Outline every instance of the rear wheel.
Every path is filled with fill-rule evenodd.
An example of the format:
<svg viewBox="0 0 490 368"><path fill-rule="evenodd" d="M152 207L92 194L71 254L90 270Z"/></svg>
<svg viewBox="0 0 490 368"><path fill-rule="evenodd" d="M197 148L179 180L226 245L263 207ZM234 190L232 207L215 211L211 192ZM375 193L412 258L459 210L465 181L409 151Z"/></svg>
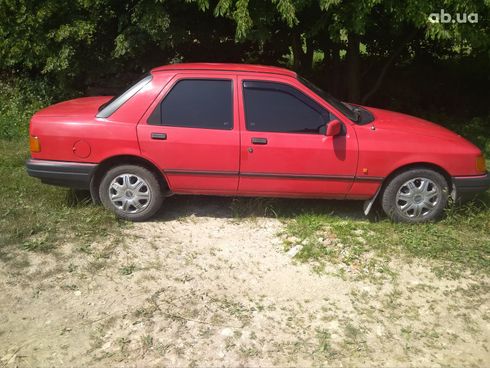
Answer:
<svg viewBox="0 0 490 368"><path fill-rule="evenodd" d="M412 169L403 172L391 179L387 184L384 190L382 198L382 207L385 213L392 219L399 222L417 223L424 222L433 221L441 218L448 201L448 185L444 177L439 173L429 169Z"/></svg>
<svg viewBox="0 0 490 368"><path fill-rule="evenodd" d="M99 187L99 195L104 207L114 212L118 217L132 221L145 221L152 217L160 208L163 201L162 190L158 181L154 174L144 167L133 165L121 165L110 169L103 177Z"/></svg>

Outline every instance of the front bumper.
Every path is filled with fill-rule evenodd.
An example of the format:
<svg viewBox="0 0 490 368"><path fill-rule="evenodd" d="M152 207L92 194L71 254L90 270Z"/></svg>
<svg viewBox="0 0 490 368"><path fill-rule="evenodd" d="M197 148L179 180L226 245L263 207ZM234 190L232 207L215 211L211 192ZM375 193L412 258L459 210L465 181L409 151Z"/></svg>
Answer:
<svg viewBox="0 0 490 368"><path fill-rule="evenodd" d="M91 180L97 166L97 164L70 162L29 159L26 163L26 169L28 174L33 177L39 178L43 183L79 189L89 189Z"/></svg>
<svg viewBox="0 0 490 368"><path fill-rule="evenodd" d="M478 193L486 191L490 188L490 174L488 173L483 175L477 176L457 177L453 177L453 181L456 192L456 198L468 198L473 196Z"/></svg>

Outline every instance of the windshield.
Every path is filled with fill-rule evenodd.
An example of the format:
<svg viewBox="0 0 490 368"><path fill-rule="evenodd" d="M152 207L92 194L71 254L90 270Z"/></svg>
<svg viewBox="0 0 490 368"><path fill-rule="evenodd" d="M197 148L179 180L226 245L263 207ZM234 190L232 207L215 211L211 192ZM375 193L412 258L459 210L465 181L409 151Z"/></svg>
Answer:
<svg viewBox="0 0 490 368"><path fill-rule="evenodd" d="M359 113L356 108L346 103L342 102L323 90L304 78L298 75L298 80L303 84L331 105L338 110L352 121L357 123L359 119Z"/></svg>
<svg viewBox="0 0 490 368"><path fill-rule="evenodd" d="M152 77L151 75L146 75L145 77L134 84L119 95L113 97L107 102L103 104L99 107L99 111L96 117L101 118L107 118L142 88L151 81Z"/></svg>

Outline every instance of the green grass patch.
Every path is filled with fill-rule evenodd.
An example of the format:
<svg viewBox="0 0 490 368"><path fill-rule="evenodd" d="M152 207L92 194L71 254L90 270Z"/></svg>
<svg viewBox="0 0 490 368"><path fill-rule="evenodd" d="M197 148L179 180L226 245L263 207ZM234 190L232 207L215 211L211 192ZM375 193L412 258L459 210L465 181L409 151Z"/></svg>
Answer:
<svg viewBox="0 0 490 368"><path fill-rule="evenodd" d="M13 247L19 249L47 252L53 250L63 242L72 242L81 246L91 243L94 239L112 234L124 224L116 219L113 215L99 206L92 205L89 198L77 197L72 190L42 184L39 180L29 177L26 172L24 164L28 156L28 143L23 141L12 141L0 140L0 173L2 180L2 199L0 203L0 259L7 260Z"/></svg>
<svg viewBox="0 0 490 368"><path fill-rule="evenodd" d="M472 202L447 209L443 220L435 223L417 224L393 223L379 210L375 211L368 217L363 216L362 201L308 200L257 198L237 198L232 203L232 212L237 218L249 217L275 217L284 221L286 225L284 237L285 249L301 244L301 250L294 256L297 260L315 263L315 270L323 270L325 263L343 264L350 267L390 275L394 274L388 266L390 259L397 257L409 261L415 259L434 260L433 269L449 276L456 276L465 270L490 274L490 191L482 194Z"/></svg>
<svg viewBox="0 0 490 368"><path fill-rule="evenodd" d="M295 257L301 261L338 262L351 266L369 268L376 267L382 272L383 264L376 261L382 259L389 261L394 256L405 256L436 261L435 270L448 275L454 275L466 270L490 274L490 193L486 192L475 201L462 206L456 206L449 209L441 222L412 225L401 223L394 223L383 217L374 221L356 217L361 213L361 206L324 201L310 204L303 204L302 213L285 216L287 237L296 237L304 247ZM325 208L320 208L322 202Z"/></svg>

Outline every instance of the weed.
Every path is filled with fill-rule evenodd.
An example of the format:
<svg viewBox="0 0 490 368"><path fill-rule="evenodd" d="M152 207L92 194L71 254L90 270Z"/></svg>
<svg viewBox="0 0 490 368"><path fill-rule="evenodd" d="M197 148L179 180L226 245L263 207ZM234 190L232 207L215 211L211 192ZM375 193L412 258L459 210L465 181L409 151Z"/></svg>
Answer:
<svg viewBox="0 0 490 368"><path fill-rule="evenodd" d="M129 264L124 266L119 269L120 274L127 276L132 275L136 268L137 267L133 264Z"/></svg>
<svg viewBox="0 0 490 368"><path fill-rule="evenodd" d="M141 347L142 353L143 355L147 353L153 346L154 342L153 337L150 335L145 335L141 337Z"/></svg>
<svg viewBox="0 0 490 368"><path fill-rule="evenodd" d="M321 354L330 357L334 355L335 355L332 345L331 339L331 335L329 331L324 329L319 329L318 331L317 329L318 350Z"/></svg>

